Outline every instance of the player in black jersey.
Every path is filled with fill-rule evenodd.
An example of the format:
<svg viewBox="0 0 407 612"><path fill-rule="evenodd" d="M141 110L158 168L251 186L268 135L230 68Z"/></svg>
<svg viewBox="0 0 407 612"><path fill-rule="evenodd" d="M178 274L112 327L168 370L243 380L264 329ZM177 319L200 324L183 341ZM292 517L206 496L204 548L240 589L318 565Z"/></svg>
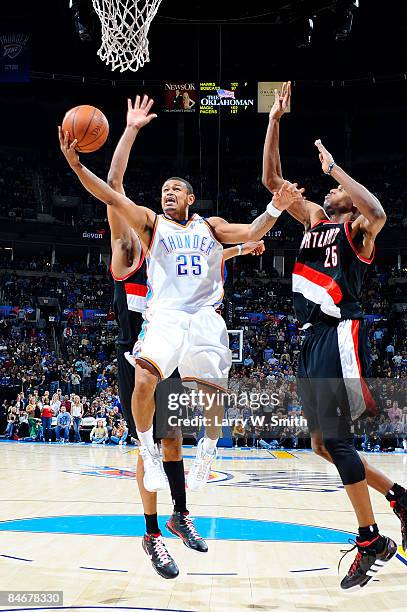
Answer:
<svg viewBox="0 0 407 612"><path fill-rule="evenodd" d="M132 436L137 437L137 432L131 408L131 402L135 380L134 368L125 357L126 352L132 352L142 326L147 292L147 278L146 265L140 241L136 233L112 208L108 206L108 217L111 233L111 244L112 250L111 271L114 281L114 308L119 326L117 348L119 391L122 410ZM206 552L208 548L206 542L200 537L189 515L186 504L184 465L182 455L182 439L180 431L178 436L169 436L162 439L164 459L163 465L169 484L174 505L173 513L166 525L169 531L181 538L186 546L199 552ZM178 567L168 551L159 529L157 513L157 493L146 490L143 481L143 459L139 456L137 464L137 481L144 509L146 525L146 533L143 538L143 547L158 574L165 578L175 578L179 572ZM108 179L109 186L124 194L123 179L127 166L131 149L139 130L150 122L154 115L150 114L151 106L145 98L141 103L137 97L134 107L129 99L127 119L127 127L114 153ZM260 256L264 250L263 240L232 247L224 251L224 260L237 256L252 253Z"/></svg>
<svg viewBox="0 0 407 612"><path fill-rule="evenodd" d="M380 535L373 513L368 488L368 484L385 495L401 522L403 547L407 550L407 494L405 489L368 464L356 451L353 444L352 421L365 414L377 413L377 408L364 379L367 373L368 361L367 331L360 302L362 289L367 267L374 258L375 238L385 224L386 215L378 199L336 164L332 156L319 140L315 142L324 173L331 176L340 184L329 192L322 207L305 199L294 204L287 211L304 225L305 233L293 272L294 307L305 334L298 365L298 387L311 435L313 450L323 458L335 464L357 516L359 531L354 548L358 549L356 558L341 584L341 588L363 587L397 551L397 546L390 538ZM281 92L275 92L275 103L271 109L263 156L263 184L272 192L280 188L283 181L279 151L279 122L290 102L291 84L285 83Z"/></svg>

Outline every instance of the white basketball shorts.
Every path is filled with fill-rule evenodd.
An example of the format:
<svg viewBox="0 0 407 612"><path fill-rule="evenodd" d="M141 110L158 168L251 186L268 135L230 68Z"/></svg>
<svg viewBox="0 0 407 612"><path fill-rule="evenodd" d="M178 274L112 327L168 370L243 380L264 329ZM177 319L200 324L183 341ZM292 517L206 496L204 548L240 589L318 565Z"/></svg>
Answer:
<svg viewBox="0 0 407 612"><path fill-rule="evenodd" d="M143 360L154 366L162 379L169 378L177 367L182 381L195 381L222 389L226 388L228 376L232 361L225 321L211 306L200 309L197 313L187 313L176 310L170 311L156 311L152 314L147 313L137 342L134 347L132 356L133 360Z"/></svg>

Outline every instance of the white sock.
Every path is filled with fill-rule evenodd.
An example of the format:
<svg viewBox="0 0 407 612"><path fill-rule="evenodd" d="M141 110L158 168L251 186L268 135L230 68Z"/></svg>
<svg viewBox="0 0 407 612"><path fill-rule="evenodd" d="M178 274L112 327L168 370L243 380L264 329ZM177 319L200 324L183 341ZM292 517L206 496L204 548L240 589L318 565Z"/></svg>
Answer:
<svg viewBox="0 0 407 612"><path fill-rule="evenodd" d="M218 439L213 440L209 438L205 437L204 436L204 441L202 446L203 452L213 454L215 451L216 446L218 441Z"/></svg>
<svg viewBox="0 0 407 612"><path fill-rule="evenodd" d="M140 432L137 428L137 435L139 442L140 440L141 445L147 447L151 449L154 448L155 442L154 444L153 431L153 425L147 431L143 432Z"/></svg>

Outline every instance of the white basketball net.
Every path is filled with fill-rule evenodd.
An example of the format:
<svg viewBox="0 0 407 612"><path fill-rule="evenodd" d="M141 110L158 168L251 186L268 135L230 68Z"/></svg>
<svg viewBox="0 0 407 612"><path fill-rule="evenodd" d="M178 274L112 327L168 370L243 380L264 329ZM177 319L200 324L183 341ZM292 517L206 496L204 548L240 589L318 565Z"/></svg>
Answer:
<svg viewBox="0 0 407 612"><path fill-rule="evenodd" d="M120 69L120 73L129 70L135 72L149 61L148 34L151 23L157 12L162 0L92 0L93 6L101 22L102 30L102 44L98 51L99 57L113 70Z"/></svg>

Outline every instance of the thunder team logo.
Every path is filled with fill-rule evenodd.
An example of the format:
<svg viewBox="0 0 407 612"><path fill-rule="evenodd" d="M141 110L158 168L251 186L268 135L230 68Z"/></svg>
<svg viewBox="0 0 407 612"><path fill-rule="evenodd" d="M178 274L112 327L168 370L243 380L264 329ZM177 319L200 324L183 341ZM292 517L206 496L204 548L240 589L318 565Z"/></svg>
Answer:
<svg viewBox="0 0 407 612"><path fill-rule="evenodd" d="M83 467L88 469L74 470L63 470L64 473L74 474L88 476L92 476L122 479L136 479L136 471L112 466L93 466L89 465ZM225 472L215 471L211 471L208 482L211 483L216 483L234 478L231 474ZM186 469L186 476L188 472Z"/></svg>

